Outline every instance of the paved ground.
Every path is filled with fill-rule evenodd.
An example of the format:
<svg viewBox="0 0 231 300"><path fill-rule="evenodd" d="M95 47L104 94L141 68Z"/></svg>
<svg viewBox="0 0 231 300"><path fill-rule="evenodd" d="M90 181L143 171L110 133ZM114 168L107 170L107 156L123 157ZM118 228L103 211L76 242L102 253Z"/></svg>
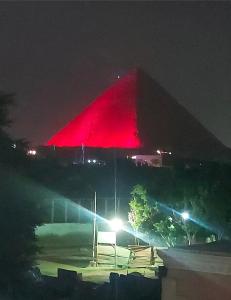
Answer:
<svg viewBox="0 0 231 300"><path fill-rule="evenodd" d="M117 269L115 270L115 248L110 245L98 245L98 268L90 267L90 262L92 259L92 227L87 224L66 224L47 224L41 227L37 230L38 240L38 244L42 250L38 259L38 265L42 273L46 275L57 276L57 268L61 268L76 271L83 274L83 280L91 281L101 283L108 280L110 272L116 271L119 273L125 274L137 271L143 275L150 277L154 277L154 271L152 271L147 268L142 268L145 264L137 264L138 260L136 260L136 264L131 267L133 268L128 268L130 254L130 250L124 247L117 246Z"/></svg>
<svg viewBox="0 0 231 300"><path fill-rule="evenodd" d="M92 247L58 247L60 248L54 247L56 248L44 248L40 254L38 259L48 261L59 263L64 263L72 265L77 267L81 267L88 266L90 261L92 260ZM97 257L99 265L103 265L112 266L115 264L115 250L114 246L107 245L99 245L97 248L97 253L98 253ZM116 246L117 265L126 266L129 264L130 251L124 247Z"/></svg>
<svg viewBox="0 0 231 300"><path fill-rule="evenodd" d="M57 276L57 268L63 268L69 270L73 270L79 273L82 273L83 279L83 280L98 283L108 282L109 278L110 272L116 272L120 274L126 274L124 275L134 272L138 272L145 276L146 277L150 278L154 278L155 274L153 270L147 268L131 269L118 269L107 267L109 268L103 267L90 267L80 268L66 264L57 263L43 260L39 260L41 261L38 261L38 265L43 275Z"/></svg>
<svg viewBox="0 0 231 300"><path fill-rule="evenodd" d="M121 274L126 274L134 272L138 272L147 277L152 278L154 277L154 271L150 269L146 268L128 268L128 263L130 254L129 250L123 247L117 246L117 264L118 266L116 270L114 266L115 260L115 251L112 246L108 245L109 246L98 246L98 267L90 267L90 262L92 259L92 248L52 248L44 250L40 255L38 262L38 266L44 275L57 276L57 268L61 268L70 270L74 270L83 275L83 280L90 281L98 283L102 283L108 281L110 272L117 272Z"/></svg>
<svg viewBox="0 0 231 300"><path fill-rule="evenodd" d="M123 247L117 246L116 248L116 252L115 251L115 247L113 246L107 245L98 245L97 251L98 253L97 257L98 259L98 264L101 266L105 265L109 265L111 266L115 265L115 253L116 253L116 257L117 265L120 266L128 266L130 257L130 250L127 249Z"/></svg>

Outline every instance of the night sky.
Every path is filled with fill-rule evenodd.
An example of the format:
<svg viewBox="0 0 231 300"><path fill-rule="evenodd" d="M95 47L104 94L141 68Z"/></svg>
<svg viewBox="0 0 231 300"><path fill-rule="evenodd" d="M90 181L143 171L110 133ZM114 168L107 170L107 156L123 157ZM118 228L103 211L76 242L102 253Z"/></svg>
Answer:
<svg viewBox="0 0 231 300"><path fill-rule="evenodd" d="M34 144L45 143L56 131L77 114L92 100L114 81L118 74L122 75L136 66L141 66L195 116L226 145L231 147L231 3L225 2L116 2L50 2L0 2L0 90L16 93L16 105L12 111L13 125L9 133L18 138L24 137Z"/></svg>

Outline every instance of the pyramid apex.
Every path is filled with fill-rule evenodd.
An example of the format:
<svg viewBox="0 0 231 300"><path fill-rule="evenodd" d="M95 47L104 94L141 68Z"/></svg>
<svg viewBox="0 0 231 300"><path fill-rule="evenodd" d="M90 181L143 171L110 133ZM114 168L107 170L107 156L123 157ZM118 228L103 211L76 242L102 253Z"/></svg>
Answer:
<svg viewBox="0 0 231 300"><path fill-rule="evenodd" d="M136 79L142 79L142 78L147 80L147 79L152 81L154 82L153 78L150 75L144 68L140 66L136 66L127 73L127 76L132 75L136 77L138 78Z"/></svg>
<svg viewBox="0 0 231 300"><path fill-rule="evenodd" d="M134 73L146 73L146 71L140 66L136 66L130 70L127 74Z"/></svg>

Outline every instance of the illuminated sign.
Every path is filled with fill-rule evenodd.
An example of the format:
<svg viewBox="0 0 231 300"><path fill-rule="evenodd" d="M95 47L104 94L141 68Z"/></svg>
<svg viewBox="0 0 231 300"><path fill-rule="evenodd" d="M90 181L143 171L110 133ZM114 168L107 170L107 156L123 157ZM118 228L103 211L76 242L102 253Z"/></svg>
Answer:
<svg viewBox="0 0 231 300"><path fill-rule="evenodd" d="M100 232L99 230L98 235L98 244L116 244L116 233L114 232Z"/></svg>

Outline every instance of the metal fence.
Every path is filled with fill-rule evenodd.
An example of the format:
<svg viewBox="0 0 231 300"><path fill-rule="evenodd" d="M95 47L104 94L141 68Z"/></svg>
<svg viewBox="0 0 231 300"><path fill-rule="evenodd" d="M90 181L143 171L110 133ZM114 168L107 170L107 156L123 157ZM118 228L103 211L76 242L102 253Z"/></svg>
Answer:
<svg viewBox="0 0 231 300"><path fill-rule="evenodd" d="M65 199L46 199L45 204L43 208L44 212L44 223L69 223L73 222L80 223L87 223L92 221L94 214L93 215L94 198L80 198L72 200ZM113 197L98 197L97 200L97 214L102 217L108 219L115 215L115 201ZM116 214L123 218L127 219L128 211L128 202L127 198L123 197L117 197L117 209Z"/></svg>

